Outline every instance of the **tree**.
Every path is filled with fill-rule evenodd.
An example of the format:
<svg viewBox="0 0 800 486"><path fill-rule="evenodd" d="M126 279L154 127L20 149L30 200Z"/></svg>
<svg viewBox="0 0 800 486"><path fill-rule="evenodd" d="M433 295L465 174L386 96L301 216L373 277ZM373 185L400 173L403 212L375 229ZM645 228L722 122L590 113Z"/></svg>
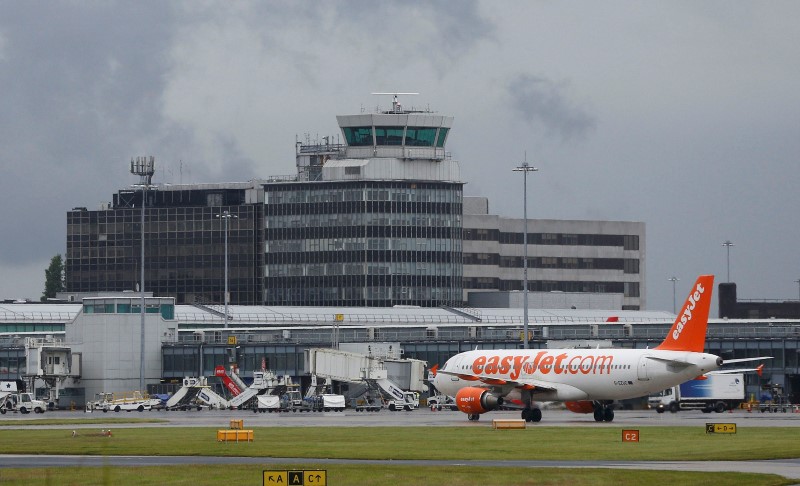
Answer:
<svg viewBox="0 0 800 486"><path fill-rule="evenodd" d="M50 298L54 298L57 292L62 292L65 286L64 281L64 266L62 258L60 254L52 257L49 267L45 271L45 287L44 292L40 300L43 302Z"/></svg>

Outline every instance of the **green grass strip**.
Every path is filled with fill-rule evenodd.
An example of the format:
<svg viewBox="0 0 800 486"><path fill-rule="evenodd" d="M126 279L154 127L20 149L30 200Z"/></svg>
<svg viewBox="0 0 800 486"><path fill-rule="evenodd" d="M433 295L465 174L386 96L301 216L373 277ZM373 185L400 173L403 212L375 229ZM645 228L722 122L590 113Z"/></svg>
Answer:
<svg viewBox="0 0 800 486"><path fill-rule="evenodd" d="M487 427L435 427L423 429L418 427L254 427L254 443L220 443L216 441L217 428L167 427L112 428L112 437L99 436L100 429L75 429L78 437L73 437L70 429L30 429L0 430L0 453L9 454L146 455L230 456L365 459L382 460L419 459L494 460L718 460L725 461L800 458L800 428L740 427L737 434L725 435L706 434L703 427L641 427L639 443L622 443L621 428L557 427L530 427L524 430L494 430Z"/></svg>

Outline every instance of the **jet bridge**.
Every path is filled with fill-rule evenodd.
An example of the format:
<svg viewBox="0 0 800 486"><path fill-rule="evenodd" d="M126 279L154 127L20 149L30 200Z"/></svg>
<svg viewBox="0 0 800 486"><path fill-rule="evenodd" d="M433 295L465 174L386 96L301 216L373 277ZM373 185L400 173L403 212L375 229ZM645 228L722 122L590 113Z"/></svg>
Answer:
<svg viewBox="0 0 800 486"><path fill-rule="evenodd" d="M25 342L26 367L23 376L32 391L35 379L42 380L46 385L49 395L47 400L50 407L58 405L60 391L67 379L76 379L81 377L81 353L73 352L70 346L64 344L61 339L54 339L51 335L43 339L26 337Z"/></svg>
<svg viewBox="0 0 800 486"><path fill-rule="evenodd" d="M332 380L350 383L363 383L369 388L378 388L389 401L389 408L409 409L418 407L418 391L422 391L425 362L411 359L390 359L357 353L325 348L310 348L304 354L306 371L312 375L312 383L316 383L318 379ZM390 375L390 369L394 371Z"/></svg>
<svg viewBox="0 0 800 486"><path fill-rule="evenodd" d="M348 382L359 382L367 380L379 380L388 378L388 372L381 358L355 353L323 348L312 348L304 351L305 370L313 376L332 380Z"/></svg>

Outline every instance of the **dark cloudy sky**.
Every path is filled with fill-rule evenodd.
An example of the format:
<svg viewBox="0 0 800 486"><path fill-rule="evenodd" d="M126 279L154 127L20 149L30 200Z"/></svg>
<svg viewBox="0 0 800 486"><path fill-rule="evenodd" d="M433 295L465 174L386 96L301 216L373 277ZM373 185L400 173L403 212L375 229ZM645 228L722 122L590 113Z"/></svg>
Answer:
<svg viewBox="0 0 800 486"><path fill-rule="evenodd" d="M372 111L390 100L369 94L378 91L420 92L400 101L456 117L447 149L460 162L467 195L489 196L491 212L514 217L522 216L522 179L511 170L525 159L541 171L528 177L530 218L634 220L647 224L647 303L650 310L672 310L672 274L678 277L679 300L700 272L727 278L725 240L732 240L730 272L742 298L797 299L800 274L800 3L789 1L559 2L463 1L394 2L368 0L312 2L113 2L0 2L0 199L3 208L0 241L0 297L40 298L49 258L65 252L66 211L79 205L95 209L118 189L138 181L128 173L131 156L155 155L158 183L239 181L294 173L295 137L336 135L335 115Z"/></svg>

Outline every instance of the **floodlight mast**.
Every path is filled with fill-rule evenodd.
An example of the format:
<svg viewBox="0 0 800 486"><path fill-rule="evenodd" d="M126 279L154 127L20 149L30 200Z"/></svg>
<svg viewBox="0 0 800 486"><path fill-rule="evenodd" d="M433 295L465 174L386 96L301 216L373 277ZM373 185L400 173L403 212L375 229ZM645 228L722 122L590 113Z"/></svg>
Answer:
<svg viewBox="0 0 800 486"><path fill-rule="evenodd" d="M214 216L223 220L224 220L224 320L225 318L224 327L227 330L229 317L229 301L228 278L228 226L230 218L238 218L238 216L231 214L229 210L226 210L221 213Z"/></svg>
<svg viewBox="0 0 800 486"><path fill-rule="evenodd" d="M523 317L523 349L529 349L529 340L528 331L529 327L528 306L528 238L527 193L527 176L528 172L535 172L539 170L538 168L531 166L527 163L527 154L525 154L525 161L519 166L511 170L518 172L522 172L524 181L523 204L524 223L523 242L523 300L524 304Z"/></svg>
<svg viewBox="0 0 800 486"><path fill-rule="evenodd" d="M145 227L144 229L145 217L146 193L152 181L152 177L155 173L154 162L154 156L145 156L131 159L130 173L141 176L139 185L142 189L141 218L140 224L141 240L140 286L141 299L140 306L140 366L139 387L140 391L145 392L145 286L144 281L145 269Z"/></svg>
<svg viewBox="0 0 800 486"><path fill-rule="evenodd" d="M674 276L671 277L667 279L667 280L672 282L673 286L673 314L677 313L676 312L676 282L681 280L680 279Z"/></svg>

